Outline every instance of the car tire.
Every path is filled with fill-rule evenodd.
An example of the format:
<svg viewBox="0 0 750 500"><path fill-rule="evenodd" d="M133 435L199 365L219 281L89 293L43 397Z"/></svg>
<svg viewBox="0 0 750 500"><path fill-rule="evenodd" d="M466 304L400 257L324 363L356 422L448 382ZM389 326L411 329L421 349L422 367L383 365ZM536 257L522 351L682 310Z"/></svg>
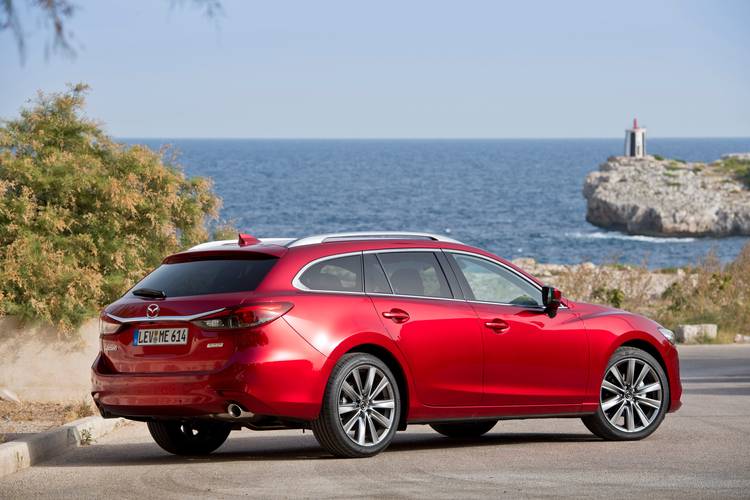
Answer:
<svg viewBox="0 0 750 500"><path fill-rule="evenodd" d="M231 425L223 422L199 421L189 421L185 422L175 421L151 421L147 423L150 434L158 445L167 452L177 455L190 456L197 456L209 454L218 448L225 442L231 431Z"/></svg>
<svg viewBox="0 0 750 500"><path fill-rule="evenodd" d="M435 431L447 437L457 439L466 439L479 437L490 431L496 424L498 420L480 420L482 421L468 422L429 424Z"/></svg>
<svg viewBox="0 0 750 500"><path fill-rule="evenodd" d="M321 446L334 456L350 458L359 458L373 456L385 449L390 443L397 430L401 413L401 402L398 384L391 371L385 363L373 355L362 353L352 353L342 356L332 371L325 391L320 414L311 424L314 435Z"/></svg>
<svg viewBox="0 0 750 500"><path fill-rule="evenodd" d="M606 440L640 440L650 435L659 427L667 411L670 399L669 383L664 371L659 362L650 354L640 349L632 347L619 347L612 356L602 378L599 394L599 403L596 413L582 417L583 424L595 435ZM641 376L641 371L648 367L646 375Z"/></svg>

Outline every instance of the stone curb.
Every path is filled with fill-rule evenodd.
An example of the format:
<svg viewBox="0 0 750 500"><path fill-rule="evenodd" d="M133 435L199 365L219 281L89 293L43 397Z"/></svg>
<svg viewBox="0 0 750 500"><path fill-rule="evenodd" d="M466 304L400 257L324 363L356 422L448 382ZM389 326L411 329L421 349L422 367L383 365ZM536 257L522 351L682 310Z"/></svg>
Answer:
<svg viewBox="0 0 750 500"><path fill-rule="evenodd" d="M80 419L51 430L5 443L0 445L0 478L49 459L71 448L89 444L110 432L123 423L124 419L104 419L98 416L93 416Z"/></svg>

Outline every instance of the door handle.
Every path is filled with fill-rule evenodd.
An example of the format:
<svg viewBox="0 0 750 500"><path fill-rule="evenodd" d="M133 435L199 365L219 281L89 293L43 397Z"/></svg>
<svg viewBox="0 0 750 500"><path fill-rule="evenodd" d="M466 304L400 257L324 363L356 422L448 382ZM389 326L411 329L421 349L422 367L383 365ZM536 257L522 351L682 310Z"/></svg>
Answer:
<svg viewBox="0 0 750 500"><path fill-rule="evenodd" d="M485 322L485 326L490 329L495 333L503 333L507 332L510 328L509 324L505 321L501 319L496 318Z"/></svg>
<svg viewBox="0 0 750 500"><path fill-rule="evenodd" d="M396 323L401 323L405 322L410 319L409 315L406 311L396 308L394 308L389 311L383 312L382 314L385 318L393 320Z"/></svg>

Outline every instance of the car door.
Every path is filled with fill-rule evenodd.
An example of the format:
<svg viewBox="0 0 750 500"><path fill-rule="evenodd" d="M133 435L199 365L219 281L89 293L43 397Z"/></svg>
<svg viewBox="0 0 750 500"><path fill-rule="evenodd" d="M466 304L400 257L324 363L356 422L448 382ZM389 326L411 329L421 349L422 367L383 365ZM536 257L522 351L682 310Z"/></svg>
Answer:
<svg viewBox="0 0 750 500"><path fill-rule="evenodd" d="M385 327L407 358L419 400L422 404L434 406L475 406L482 402L482 339L474 310L460 296L460 288L451 271L444 256L431 251L381 251L376 253L365 253L365 286Z"/></svg>
<svg viewBox="0 0 750 500"><path fill-rule="evenodd" d="M484 389L483 404L490 406L534 406L545 413L558 407L562 412L572 410L583 400L588 374L588 339L581 320L569 309L561 307L552 319L544 311L539 286L507 267L495 261L479 255L455 252L446 252L467 299L477 313L484 342Z"/></svg>

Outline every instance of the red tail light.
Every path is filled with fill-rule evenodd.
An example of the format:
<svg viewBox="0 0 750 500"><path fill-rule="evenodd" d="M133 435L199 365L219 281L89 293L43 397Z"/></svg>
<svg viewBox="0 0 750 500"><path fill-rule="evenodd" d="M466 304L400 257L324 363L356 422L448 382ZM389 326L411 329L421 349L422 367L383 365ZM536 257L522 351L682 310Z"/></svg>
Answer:
<svg viewBox="0 0 750 500"><path fill-rule="evenodd" d="M101 313L99 321L99 330L100 336L105 335L110 335L116 333L122 326L122 324L114 320L105 314Z"/></svg>
<svg viewBox="0 0 750 500"><path fill-rule="evenodd" d="M218 330L252 328L274 321L286 313L293 307L293 303L283 302L275 303L264 303L242 306L207 317L192 322L203 329L210 330Z"/></svg>

